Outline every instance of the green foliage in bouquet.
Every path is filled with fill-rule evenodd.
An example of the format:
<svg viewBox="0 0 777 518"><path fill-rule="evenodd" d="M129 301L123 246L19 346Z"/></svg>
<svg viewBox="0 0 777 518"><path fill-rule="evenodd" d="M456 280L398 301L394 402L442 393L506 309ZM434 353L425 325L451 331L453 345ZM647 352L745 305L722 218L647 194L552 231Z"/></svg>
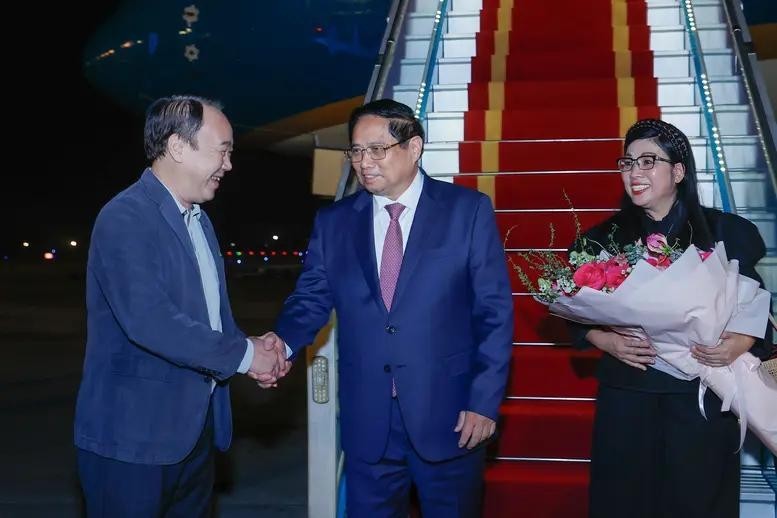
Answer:
<svg viewBox="0 0 777 518"><path fill-rule="evenodd" d="M549 304L555 302L561 295L572 296L583 286L611 293L623 282L638 261L644 259L656 268L665 269L684 253L677 240L672 246L668 244L665 236L658 234L651 234L643 244L641 240L621 247L615 240L615 235L618 229L617 225L612 225L605 245L583 236L580 221L567 194L563 192L564 197L570 207L575 226L576 236L575 243L566 261L549 250L521 252L514 254L523 260L530 269L539 273L536 287L521 266L508 255L508 260L526 289L540 301ZM555 227L550 223L550 240L547 248L552 250L555 240ZM508 230L505 240L506 245L515 226Z"/></svg>

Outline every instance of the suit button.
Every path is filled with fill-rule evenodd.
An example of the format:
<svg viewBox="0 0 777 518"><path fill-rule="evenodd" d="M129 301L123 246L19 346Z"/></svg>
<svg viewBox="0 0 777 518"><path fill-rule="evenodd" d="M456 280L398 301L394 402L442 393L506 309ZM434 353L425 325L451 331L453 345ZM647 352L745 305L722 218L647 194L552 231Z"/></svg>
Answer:
<svg viewBox="0 0 777 518"><path fill-rule="evenodd" d="M392 325L388 325L385 329L387 333L391 334L395 334L397 331L396 327Z"/></svg>
<svg viewBox="0 0 777 518"><path fill-rule="evenodd" d="M390 365L386 364L385 366L384 364L384 372L389 373L391 372L391 368Z"/></svg>

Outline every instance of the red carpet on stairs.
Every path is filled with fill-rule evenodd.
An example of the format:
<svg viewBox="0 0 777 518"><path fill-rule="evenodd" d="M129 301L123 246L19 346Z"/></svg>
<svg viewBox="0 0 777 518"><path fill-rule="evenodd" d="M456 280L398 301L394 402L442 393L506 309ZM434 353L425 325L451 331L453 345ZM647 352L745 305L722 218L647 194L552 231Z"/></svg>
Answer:
<svg viewBox="0 0 777 518"><path fill-rule="evenodd" d="M531 249L564 251L576 236L575 220L563 193L567 195L584 230L606 218L617 209L622 192L621 178L615 171L615 159L622 154L622 135L638 118L660 117L645 0L556 0L548 3L535 0L483 0L468 95L469 111L464 114L464 140L459 147L460 174L454 182L483 191L492 198L508 255ZM595 370L600 352L572 350L564 321L550 316L514 275L512 280L516 313L513 360L507 396L501 410L500 435L490 449L492 458L486 472L484 516L490 518L520 516L530 518L582 518L587 516L588 463L596 389ZM511 255L512 260L525 266L524 260ZM551 223L556 237L551 242Z"/></svg>

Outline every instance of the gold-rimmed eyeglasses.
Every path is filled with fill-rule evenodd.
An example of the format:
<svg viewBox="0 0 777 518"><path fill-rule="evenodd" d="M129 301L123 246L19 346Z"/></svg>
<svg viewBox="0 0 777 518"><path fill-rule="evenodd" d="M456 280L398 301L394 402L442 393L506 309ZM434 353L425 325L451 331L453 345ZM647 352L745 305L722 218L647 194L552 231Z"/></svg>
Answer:
<svg viewBox="0 0 777 518"><path fill-rule="evenodd" d="M636 158L626 157L622 157L618 158L616 164L620 172L630 172L636 163L637 167L641 170L650 170L655 166L655 162L658 161L674 164L676 162L653 155L643 155Z"/></svg>
<svg viewBox="0 0 777 518"><path fill-rule="evenodd" d="M357 147L355 146L345 150L344 152L347 158L353 163L357 163L362 160L365 152L373 160L381 160L385 158L388 150L413 138L412 136L390 145L372 145L364 147Z"/></svg>

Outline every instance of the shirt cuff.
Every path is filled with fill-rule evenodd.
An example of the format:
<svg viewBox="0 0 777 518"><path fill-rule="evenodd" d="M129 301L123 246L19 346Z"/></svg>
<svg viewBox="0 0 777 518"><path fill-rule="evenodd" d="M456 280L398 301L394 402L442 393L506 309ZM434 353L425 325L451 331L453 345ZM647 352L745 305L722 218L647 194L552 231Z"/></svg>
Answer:
<svg viewBox="0 0 777 518"><path fill-rule="evenodd" d="M237 369L237 373L244 374L248 371L251 365L253 360L254 352L253 344L247 337L246 341L247 345L246 351L242 360Z"/></svg>

